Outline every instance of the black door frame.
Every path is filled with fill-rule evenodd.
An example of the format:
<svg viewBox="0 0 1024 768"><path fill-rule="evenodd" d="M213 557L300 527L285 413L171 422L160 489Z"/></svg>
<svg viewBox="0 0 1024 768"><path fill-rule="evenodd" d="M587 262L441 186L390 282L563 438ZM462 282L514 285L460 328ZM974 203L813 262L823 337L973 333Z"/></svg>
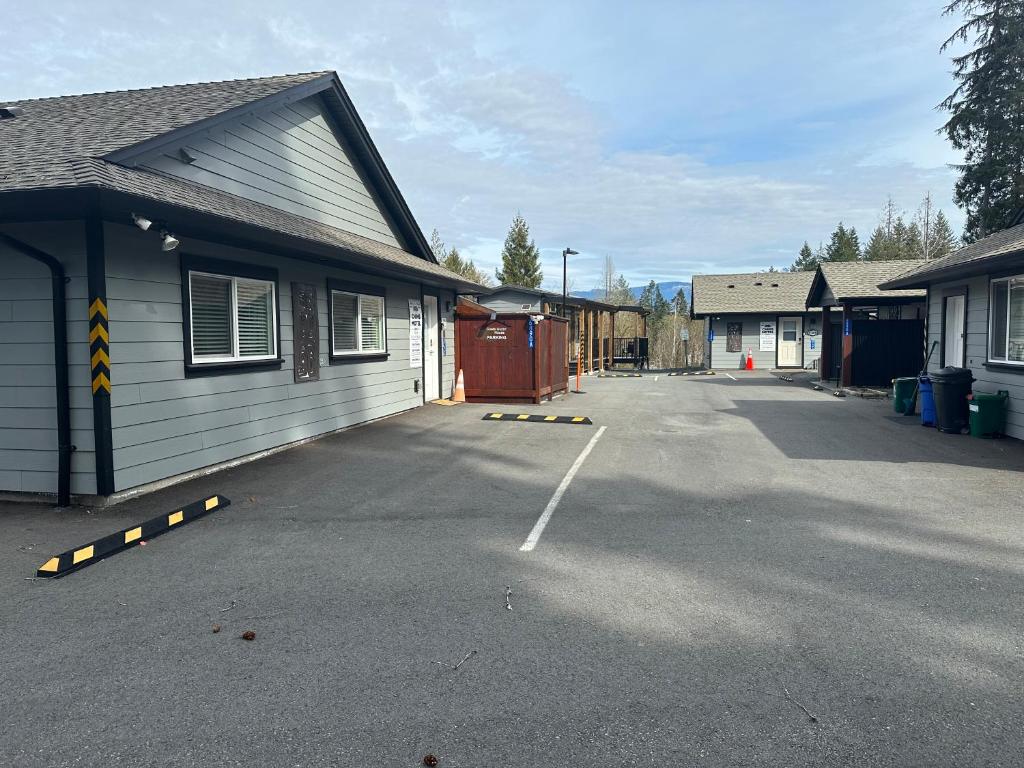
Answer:
<svg viewBox="0 0 1024 768"><path fill-rule="evenodd" d="M967 321L969 297L968 292L968 287L965 285L943 290L941 305L941 319L940 368L951 364L946 360L946 323L948 298L962 296L964 300L964 308L961 332L962 342L962 355L957 367L965 368L967 359Z"/></svg>

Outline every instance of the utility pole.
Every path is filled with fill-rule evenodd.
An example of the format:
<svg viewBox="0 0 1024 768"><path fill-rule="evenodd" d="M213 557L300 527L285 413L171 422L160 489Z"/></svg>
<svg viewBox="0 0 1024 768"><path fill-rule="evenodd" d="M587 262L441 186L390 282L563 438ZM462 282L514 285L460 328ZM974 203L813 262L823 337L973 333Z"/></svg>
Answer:
<svg viewBox="0 0 1024 768"><path fill-rule="evenodd" d="M677 345L679 333L678 320L678 303L673 301L673 313L674 317L673 326L673 339L672 362L675 365L677 358Z"/></svg>
<svg viewBox="0 0 1024 768"><path fill-rule="evenodd" d="M923 254L926 261L930 259L930 236L931 206L930 191L929 189L924 201L923 241Z"/></svg>
<svg viewBox="0 0 1024 768"><path fill-rule="evenodd" d="M563 299L561 309L561 316L566 319L567 316L567 259L568 255L578 255L578 252L567 247L563 251Z"/></svg>

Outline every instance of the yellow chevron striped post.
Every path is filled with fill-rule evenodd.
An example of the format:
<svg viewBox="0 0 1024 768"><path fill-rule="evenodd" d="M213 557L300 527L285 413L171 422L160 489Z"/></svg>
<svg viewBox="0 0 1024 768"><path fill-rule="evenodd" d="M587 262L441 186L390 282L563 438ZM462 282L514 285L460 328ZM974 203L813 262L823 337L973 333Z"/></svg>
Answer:
<svg viewBox="0 0 1024 768"><path fill-rule="evenodd" d="M109 355L109 345L108 310L103 298L96 297L90 305L88 311L90 328L89 335L92 381L92 391L94 396L104 392L109 396L111 392L111 383L110 379L111 363Z"/></svg>

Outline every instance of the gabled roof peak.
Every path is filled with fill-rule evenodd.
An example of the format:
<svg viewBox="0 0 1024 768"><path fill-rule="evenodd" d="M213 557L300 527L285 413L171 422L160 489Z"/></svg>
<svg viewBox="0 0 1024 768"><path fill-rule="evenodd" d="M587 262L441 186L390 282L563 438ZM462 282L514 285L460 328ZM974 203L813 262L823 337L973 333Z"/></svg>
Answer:
<svg viewBox="0 0 1024 768"><path fill-rule="evenodd" d="M115 89L104 91L95 91L77 94L66 94L4 102L4 106L27 105L58 100L109 96L123 94L140 94L148 92L164 92L180 89L198 88L208 86L255 84L270 84L281 81L289 81L283 84L288 86L320 77L333 75L332 70L319 71L222 80L203 81L190 83L170 84L123 89Z"/></svg>

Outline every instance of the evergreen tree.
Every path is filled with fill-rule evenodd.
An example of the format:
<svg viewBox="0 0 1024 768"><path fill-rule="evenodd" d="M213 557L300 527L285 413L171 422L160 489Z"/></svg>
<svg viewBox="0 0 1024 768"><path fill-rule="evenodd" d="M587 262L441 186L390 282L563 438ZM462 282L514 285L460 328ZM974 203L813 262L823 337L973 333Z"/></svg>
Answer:
<svg viewBox="0 0 1024 768"><path fill-rule="evenodd" d="M942 130L954 148L964 153L964 162L956 167L960 174L955 186L955 201L967 212L964 241L971 242L1008 226L1024 202L1024 16L1024 5L1018 0L951 0L943 13L964 15L965 21L942 45L942 52L953 44L973 38L973 50L952 59L956 87L939 106L951 114Z"/></svg>
<svg viewBox="0 0 1024 768"><path fill-rule="evenodd" d="M928 242L928 259L941 258L955 250L959 247L948 220L940 209L936 214L930 228Z"/></svg>
<svg viewBox="0 0 1024 768"><path fill-rule="evenodd" d="M902 259L919 259L923 258L923 246L921 230L917 222L913 220L906 228L903 242L902 242L900 251Z"/></svg>
<svg viewBox="0 0 1024 768"><path fill-rule="evenodd" d="M463 259L456 248L452 247L448 253L442 261L442 266L465 277L471 281L487 287L491 286L491 280L489 276L481 270L477 268L471 259Z"/></svg>
<svg viewBox="0 0 1024 768"><path fill-rule="evenodd" d="M430 241L430 247L435 257L439 263L443 262L447 255L446 245L441 239L438 231L435 227L431 232Z"/></svg>
<svg viewBox="0 0 1024 768"><path fill-rule="evenodd" d="M534 242L530 238L528 225L522 215L517 213L506 237L502 253L502 266L496 273L498 283L516 285L535 289L541 286L543 278L540 262L540 254Z"/></svg>
<svg viewBox="0 0 1024 768"><path fill-rule="evenodd" d="M608 302L617 305L630 305L634 304L636 300L631 287L625 276L619 273L613 282Z"/></svg>
<svg viewBox="0 0 1024 768"><path fill-rule="evenodd" d="M669 304L660 291L655 281L651 280L643 290L639 300L639 304L650 312L654 321L658 321L665 317L669 311Z"/></svg>
<svg viewBox="0 0 1024 768"><path fill-rule="evenodd" d="M688 303L683 289L679 288L677 291L670 304L671 310L681 316L686 315L688 311Z"/></svg>
<svg viewBox="0 0 1024 768"><path fill-rule="evenodd" d="M904 249L907 238L907 228L902 216L898 216L893 223L890 238L890 259L897 260L906 258Z"/></svg>
<svg viewBox="0 0 1024 768"><path fill-rule="evenodd" d="M863 253L863 259L869 261L882 261L889 260L890 256L890 239L881 225L878 225L872 233Z"/></svg>
<svg viewBox="0 0 1024 768"><path fill-rule="evenodd" d="M488 275L477 268L471 259L463 259L455 247L447 249L436 228L431 231L430 244L431 250L442 266L480 285L489 287L492 283Z"/></svg>
<svg viewBox="0 0 1024 768"><path fill-rule="evenodd" d="M819 262L817 257L812 251L806 240L800 250L797 258L790 268L790 272L805 271L812 271L816 269Z"/></svg>
<svg viewBox="0 0 1024 768"><path fill-rule="evenodd" d="M838 262L858 261L861 256L859 242L856 231L852 226L848 231L840 222L831 236L829 244L826 248L826 261Z"/></svg>
<svg viewBox="0 0 1024 768"><path fill-rule="evenodd" d="M468 263L462 259L457 249L453 247L444 257L441 261L442 266L450 270L459 274L464 274Z"/></svg>

